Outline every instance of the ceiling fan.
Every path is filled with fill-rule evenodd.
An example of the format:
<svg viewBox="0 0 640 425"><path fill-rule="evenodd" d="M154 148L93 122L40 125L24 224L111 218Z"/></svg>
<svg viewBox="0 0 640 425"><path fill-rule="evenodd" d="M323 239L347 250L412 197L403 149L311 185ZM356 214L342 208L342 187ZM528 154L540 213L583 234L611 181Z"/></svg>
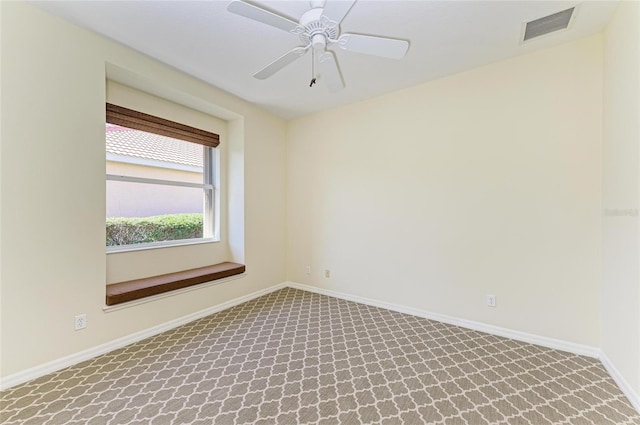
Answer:
<svg viewBox="0 0 640 425"><path fill-rule="evenodd" d="M409 41L368 35L346 33L340 34L340 24L351 8L356 0L310 0L311 9L304 13L298 22L242 0L232 0L226 8L230 12L260 22L285 31L298 35L304 45L292 49L256 73L254 77L262 80L270 77L311 50L313 55L312 64L312 76L310 87L316 83L316 78L325 81L330 91L334 92L344 88L344 82L338 66L334 52L326 48L336 46L343 50L388 58L399 59L404 58L409 46ZM318 63L319 75L315 73L316 59Z"/></svg>

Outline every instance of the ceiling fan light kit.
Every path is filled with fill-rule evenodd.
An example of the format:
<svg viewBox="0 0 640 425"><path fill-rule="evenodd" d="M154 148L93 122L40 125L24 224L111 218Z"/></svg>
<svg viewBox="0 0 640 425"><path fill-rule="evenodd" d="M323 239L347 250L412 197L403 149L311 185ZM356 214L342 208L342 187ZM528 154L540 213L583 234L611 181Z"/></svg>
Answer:
<svg viewBox="0 0 640 425"><path fill-rule="evenodd" d="M230 12L297 35L304 45L292 49L256 73L253 77L263 80L273 75L297 59L305 55L308 50L313 50L311 87L315 84L316 80L324 82L329 91L337 91L344 88L344 82L334 52L327 48L335 46L346 51L395 59L400 59L405 56L409 46L409 41L384 37L347 33L340 35L340 24L353 5L356 0L341 1L335 0L310 0L311 9L304 13L298 22L272 12L242 0L232 0L226 8ZM319 75L315 74L315 64L317 56Z"/></svg>

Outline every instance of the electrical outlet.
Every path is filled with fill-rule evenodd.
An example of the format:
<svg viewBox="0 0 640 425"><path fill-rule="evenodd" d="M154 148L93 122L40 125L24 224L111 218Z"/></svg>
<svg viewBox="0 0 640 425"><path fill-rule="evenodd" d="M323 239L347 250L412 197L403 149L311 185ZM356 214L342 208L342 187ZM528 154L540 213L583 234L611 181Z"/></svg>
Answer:
<svg viewBox="0 0 640 425"><path fill-rule="evenodd" d="M309 275L311 274L311 268L310 266L306 266L306 274Z"/></svg>
<svg viewBox="0 0 640 425"><path fill-rule="evenodd" d="M494 295L487 295L487 306L492 307L496 307L496 296Z"/></svg>
<svg viewBox="0 0 640 425"><path fill-rule="evenodd" d="M328 269L326 269L325 272L325 278L330 278L331 276L331 271Z"/></svg>
<svg viewBox="0 0 640 425"><path fill-rule="evenodd" d="M75 316L75 330L80 330L86 328L87 324L87 321L86 314L83 314Z"/></svg>

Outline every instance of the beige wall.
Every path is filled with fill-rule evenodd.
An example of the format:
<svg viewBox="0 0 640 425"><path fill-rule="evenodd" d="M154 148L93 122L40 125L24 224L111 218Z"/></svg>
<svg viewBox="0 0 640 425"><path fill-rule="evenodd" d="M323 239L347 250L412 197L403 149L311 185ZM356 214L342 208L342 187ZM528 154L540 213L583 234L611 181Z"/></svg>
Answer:
<svg viewBox="0 0 640 425"><path fill-rule="evenodd" d="M603 214L603 269L602 292L602 349L636 394L640 394L640 231L638 220L640 168L640 1L623 1L604 33L604 103Z"/></svg>
<svg viewBox="0 0 640 425"><path fill-rule="evenodd" d="M284 177L285 122L229 94L187 76L133 51L20 2L0 2L2 103L0 180L2 202L0 244L3 248L0 273L1 293L1 373L4 377L122 337L272 285L285 280ZM109 279L115 281L195 267L227 259L245 261L248 273L245 278L109 313L103 311L107 273L105 246L105 180L104 113L106 72L114 66L122 71L112 79L126 75L141 88L165 93L173 100L182 98L203 109L217 110L220 118L227 121L229 132L226 138L227 163L221 177L227 188L228 219L219 244L211 244L211 249L194 246L136 252L132 258L121 254L109 256ZM73 331L73 316L86 312L89 326L83 331Z"/></svg>
<svg viewBox="0 0 640 425"><path fill-rule="evenodd" d="M287 154L288 212L288 280L572 342L598 346L600 313L601 211L602 38L597 35L565 45L494 64L373 99L289 122ZM485 294L496 294L498 308L487 308ZM312 266L312 275L305 275L305 265ZM331 279L324 278L324 269L331 269Z"/></svg>

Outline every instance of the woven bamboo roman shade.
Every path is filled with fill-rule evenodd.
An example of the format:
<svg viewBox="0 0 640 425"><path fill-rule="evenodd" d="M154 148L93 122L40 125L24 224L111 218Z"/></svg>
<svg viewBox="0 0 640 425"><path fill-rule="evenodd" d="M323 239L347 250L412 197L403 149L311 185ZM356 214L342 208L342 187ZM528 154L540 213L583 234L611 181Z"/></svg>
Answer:
<svg viewBox="0 0 640 425"><path fill-rule="evenodd" d="M177 139L200 144L206 146L216 148L219 144L219 135L217 134L179 123L112 104L106 103L106 122L108 123Z"/></svg>

